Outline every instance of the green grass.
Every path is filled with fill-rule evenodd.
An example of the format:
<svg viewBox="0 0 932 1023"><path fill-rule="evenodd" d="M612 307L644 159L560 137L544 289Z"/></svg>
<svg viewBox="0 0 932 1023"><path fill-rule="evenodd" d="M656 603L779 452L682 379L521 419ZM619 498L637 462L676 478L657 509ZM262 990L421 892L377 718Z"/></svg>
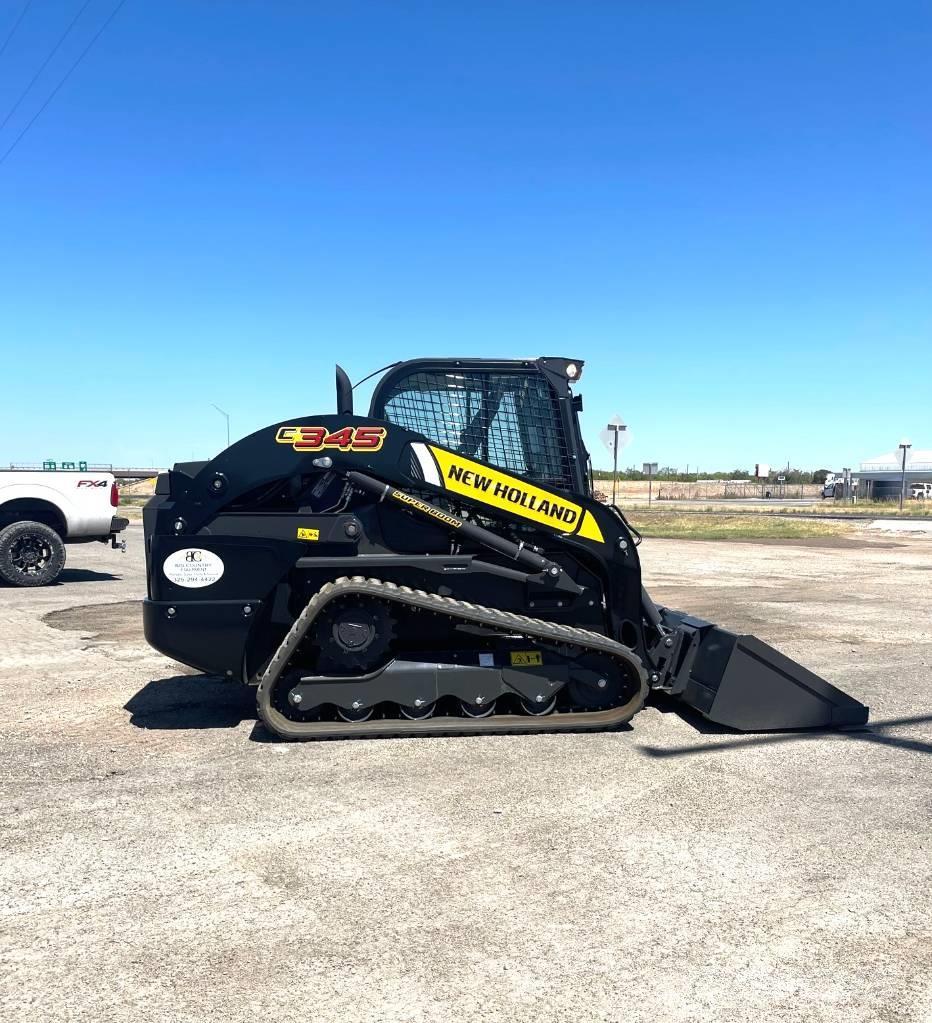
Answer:
<svg viewBox="0 0 932 1023"><path fill-rule="evenodd" d="M807 507L788 507L782 510L792 514L862 515L868 515L880 518L915 517L932 517L932 501L907 500L901 513L897 501L860 501L855 504L848 504L829 500Z"/></svg>
<svg viewBox="0 0 932 1023"><path fill-rule="evenodd" d="M932 517L932 501L915 501L905 502L903 512L899 511L897 502L883 501L862 501L852 505L829 500L818 504L801 506L784 505L777 499L769 505L723 507L727 502L713 498L706 499L708 503L701 506L697 504L686 505L676 501L655 501L650 513L659 508L663 513L679 515L719 515L765 517L774 515L819 516L864 516L882 518ZM619 500L618 505L627 514L648 513L646 504Z"/></svg>
<svg viewBox="0 0 932 1023"><path fill-rule="evenodd" d="M700 511L680 511L629 509L627 516L636 529L647 537L707 540L760 539L803 539L849 535L855 530L855 523L833 520L820 521L809 519L797 520L744 512L732 514L704 514Z"/></svg>

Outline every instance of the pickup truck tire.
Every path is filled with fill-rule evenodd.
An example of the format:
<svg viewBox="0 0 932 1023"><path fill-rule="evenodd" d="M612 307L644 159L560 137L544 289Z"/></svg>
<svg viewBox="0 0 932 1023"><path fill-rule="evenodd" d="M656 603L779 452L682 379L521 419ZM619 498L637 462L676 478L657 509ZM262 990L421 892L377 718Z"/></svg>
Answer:
<svg viewBox="0 0 932 1023"><path fill-rule="evenodd" d="M64 566L66 555L64 543L57 532L43 523L32 521L19 521L0 530L0 579L12 585L22 587L48 585L58 577Z"/></svg>

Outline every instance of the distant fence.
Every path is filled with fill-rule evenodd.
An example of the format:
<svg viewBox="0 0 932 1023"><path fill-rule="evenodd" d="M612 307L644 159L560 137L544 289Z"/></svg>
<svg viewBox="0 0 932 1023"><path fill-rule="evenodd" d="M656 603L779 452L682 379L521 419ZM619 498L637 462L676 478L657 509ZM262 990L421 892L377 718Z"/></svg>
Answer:
<svg viewBox="0 0 932 1023"><path fill-rule="evenodd" d="M654 500L669 501L706 500L723 501L746 498L765 498L769 495L773 499L798 499L819 497L823 491L821 485L808 483L781 483L777 481L707 480L686 483L653 480L652 491ZM648 499L648 480L638 481L618 481L617 490L619 499ZM609 501L612 491L612 480L595 480L596 494Z"/></svg>
<svg viewBox="0 0 932 1023"><path fill-rule="evenodd" d="M155 477L165 470L160 468L130 467L122 467L111 464L81 462L53 462L49 461L44 463L9 463L8 470L15 471L108 472L120 479L146 479Z"/></svg>
<svg viewBox="0 0 932 1023"><path fill-rule="evenodd" d="M822 485L807 483L790 483L774 481L713 481L692 483L662 482L653 484L657 500L689 500L714 498L720 500L773 497L773 498L796 499L821 496Z"/></svg>
<svg viewBox="0 0 932 1023"><path fill-rule="evenodd" d="M861 463L860 470L861 473L872 472L890 472L901 473L903 468L901 461L896 463ZM925 472L932 471L932 462L928 461L906 461L906 471L907 475L912 472ZM853 470L851 475L858 475L858 472Z"/></svg>

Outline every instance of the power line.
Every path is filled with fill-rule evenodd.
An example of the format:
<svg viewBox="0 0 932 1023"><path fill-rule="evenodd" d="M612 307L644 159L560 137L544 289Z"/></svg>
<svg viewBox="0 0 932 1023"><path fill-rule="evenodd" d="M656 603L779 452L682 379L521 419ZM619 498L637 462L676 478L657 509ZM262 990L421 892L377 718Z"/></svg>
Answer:
<svg viewBox="0 0 932 1023"><path fill-rule="evenodd" d="M0 57L4 52L31 5L32 0L26 0L25 4L9 32L0 49Z"/></svg>
<svg viewBox="0 0 932 1023"><path fill-rule="evenodd" d="M91 0L86 0L82 6L59 38L31 80L15 101L3 120L0 124L0 132L4 128L56 53L74 26L91 2Z"/></svg>
<svg viewBox="0 0 932 1023"><path fill-rule="evenodd" d="M6 151L0 157L0 165L3 164L44 111L80 64L99 38L116 16L127 0L120 0L114 9L47 98Z"/></svg>

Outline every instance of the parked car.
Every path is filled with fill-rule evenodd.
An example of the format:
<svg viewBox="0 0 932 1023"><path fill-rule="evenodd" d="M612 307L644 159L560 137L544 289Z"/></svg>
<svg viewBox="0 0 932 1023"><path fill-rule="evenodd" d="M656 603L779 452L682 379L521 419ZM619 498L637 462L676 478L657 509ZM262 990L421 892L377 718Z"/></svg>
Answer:
<svg viewBox="0 0 932 1023"><path fill-rule="evenodd" d="M823 499L830 498L834 498L843 496L843 478L833 473L829 473L823 483L821 495Z"/></svg>
<svg viewBox="0 0 932 1023"><path fill-rule="evenodd" d="M910 497L914 499L923 500L929 499L932 500L932 482L924 483L912 483L910 489Z"/></svg>
<svg viewBox="0 0 932 1023"><path fill-rule="evenodd" d="M113 474L101 472L74 471L0 470L0 580L16 586L36 586L47 585L57 579L65 564L65 544L99 541L110 544L115 549L125 550L125 540L119 538L129 521L114 514L120 499Z"/></svg>

